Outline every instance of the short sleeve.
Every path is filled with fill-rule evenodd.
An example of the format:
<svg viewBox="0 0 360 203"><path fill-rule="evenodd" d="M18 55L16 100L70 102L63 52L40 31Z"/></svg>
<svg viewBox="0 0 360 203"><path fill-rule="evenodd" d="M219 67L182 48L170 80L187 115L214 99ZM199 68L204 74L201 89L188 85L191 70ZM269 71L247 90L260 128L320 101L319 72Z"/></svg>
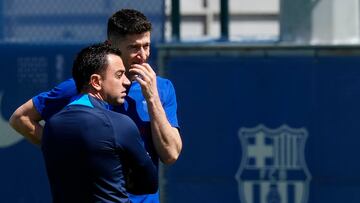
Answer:
<svg viewBox="0 0 360 203"><path fill-rule="evenodd" d="M37 95L32 98L33 103L36 109L40 114L45 121L47 120L53 115L58 112L70 102L72 97L73 97L78 94L77 93L76 87L75 83L73 79L68 79L50 90L45 92L43 92Z"/></svg>
<svg viewBox="0 0 360 203"><path fill-rule="evenodd" d="M162 104L169 122L173 128L174 127L179 128L179 126L177 116L177 102L175 90L173 85L170 80L165 80L163 85L166 86L164 89L166 91L162 99Z"/></svg>

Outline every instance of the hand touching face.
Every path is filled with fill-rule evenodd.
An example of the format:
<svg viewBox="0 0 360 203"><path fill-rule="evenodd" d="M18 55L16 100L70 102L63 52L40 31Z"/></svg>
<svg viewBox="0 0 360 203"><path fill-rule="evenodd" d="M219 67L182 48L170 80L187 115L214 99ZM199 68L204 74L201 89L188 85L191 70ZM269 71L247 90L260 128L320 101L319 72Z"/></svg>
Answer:
<svg viewBox="0 0 360 203"><path fill-rule="evenodd" d="M129 72L138 83L139 81L140 87L141 85L142 92L146 100L153 98L155 97L153 96L158 96L157 83L156 78L156 74L149 64L145 63L141 64L134 64L130 66Z"/></svg>

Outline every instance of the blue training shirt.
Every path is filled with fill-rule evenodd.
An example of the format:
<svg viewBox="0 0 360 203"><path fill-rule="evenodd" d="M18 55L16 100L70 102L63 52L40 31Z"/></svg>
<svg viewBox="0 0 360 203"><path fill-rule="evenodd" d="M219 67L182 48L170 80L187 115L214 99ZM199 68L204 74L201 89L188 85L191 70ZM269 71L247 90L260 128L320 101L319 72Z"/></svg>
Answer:
<svg viewBox="0 0 360 203"><path fill-rule="evenodd" d="M50 184L53 198L53 202L65 203L74 202L131 202L128 198L128 192L135 194L143 194L154 193L157 191L158 183L157 168L154 164L145 150L137 127L133 121L128 116L108 110L108 106L106 102L94 98L86 94L80 96L62 110L51 117L45 124L42 140L42 149Z"/></svg>
<svg viewBox="0 0 360 203"><path fill-rule="evenodd" d="M120 107L116 107L112 110L126 114L133 119L140 131L141 137L143 139L146 149L150 155L154 163L158 166L158 161L159 159L154 147L151 137L150 119L147 110L147 105L145 99L142 94L140 84L137 82L133 82L129 90L128 95L125 99L125 104ZM46 121L53 115L66 106L77 93L75 83L73 79L68 79L49 91L41 93L32 98L35 107L45 121ZM157 76L157 82L160 99L165 111L167 118L172 126L179 128L177 117L177 105L175 91L171 81ZM158 194L150 194L148 195L130 195L130 199L135 203L158 203L159 199Z"/></svg>

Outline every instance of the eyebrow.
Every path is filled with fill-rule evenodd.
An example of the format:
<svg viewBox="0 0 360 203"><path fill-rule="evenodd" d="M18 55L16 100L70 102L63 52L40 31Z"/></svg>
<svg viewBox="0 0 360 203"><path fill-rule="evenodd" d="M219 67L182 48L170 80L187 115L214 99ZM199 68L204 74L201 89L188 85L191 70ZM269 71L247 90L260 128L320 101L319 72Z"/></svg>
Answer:
<svg viewBox="0 0 360 203"><path fill-rule="evenodd" d="M119 70L118 70L114 73L123 73L127 71L125 69L121 69Z"/></svg>
<svg viewBox="0 0 360 203"><path fill-rule="evenodd" d="M142 45L142 46L146 45L150 45L150 42L147 42L143 44L140 42L139 43L135 42L128 45L129 46L135 46Z"/></svg>

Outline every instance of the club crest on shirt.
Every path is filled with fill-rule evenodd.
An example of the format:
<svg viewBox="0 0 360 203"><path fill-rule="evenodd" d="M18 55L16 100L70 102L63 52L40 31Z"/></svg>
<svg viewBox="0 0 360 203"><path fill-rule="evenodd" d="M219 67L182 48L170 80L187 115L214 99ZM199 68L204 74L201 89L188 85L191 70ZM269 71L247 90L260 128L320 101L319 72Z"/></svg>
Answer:
<svg viewBox="0 0 360 203"><path fill-rule="evenodd" d="M148 113L148 110L147 103L144 99L142 102L142 105L144 112Z"/></svg>
<svg viewBox="0 0 360 203"><path fill-rule="evenodd" d="M283 125L275 129L270 129L261 124L253 128L240 128L238 134L242 148L242 157L239 168L235 177L238 183L238 193L242 203L306 203L308 199L311 176L306 165L304 152L306 141L308 134L305 128L296 129Z"/></svg>

